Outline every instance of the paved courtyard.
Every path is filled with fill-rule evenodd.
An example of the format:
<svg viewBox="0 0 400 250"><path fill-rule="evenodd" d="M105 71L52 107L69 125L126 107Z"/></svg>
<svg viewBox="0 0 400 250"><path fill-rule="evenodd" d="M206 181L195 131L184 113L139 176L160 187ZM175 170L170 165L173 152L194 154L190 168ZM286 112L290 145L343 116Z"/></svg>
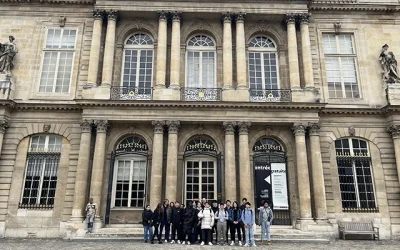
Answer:
<svg viewBox="0 0 400 250"><path fill-rule="evenodd" d="M193 245L189 246L185 245L156 244L152 245L143 243L138 241L126 240L94 240L90 241L84 240L72 240L50 239L0 239L0 249L15 250L20 250L24 249L35 250L50 249L54 250L59 249L77 249L82 250L97 249L114 249L118 250L133 249L143 250L152 249L169 249L173 250L178 249L186 250L237 249L243 249L243 247L217 246L203 246ZM338 240L331 243L276 243L270 246L258 246L258 248L279 249L294 249L298 250L321 249L337 250L364 249L375 249L396 250L400 249L400 241L346 241Z"/></svg>

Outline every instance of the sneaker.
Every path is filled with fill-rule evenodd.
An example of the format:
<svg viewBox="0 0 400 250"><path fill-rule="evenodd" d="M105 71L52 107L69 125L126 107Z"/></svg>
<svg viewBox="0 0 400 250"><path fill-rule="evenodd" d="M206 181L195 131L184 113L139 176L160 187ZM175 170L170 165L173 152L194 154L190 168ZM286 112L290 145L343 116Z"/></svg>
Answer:
<svg viewBox="0 0 400 250"><path fill-rule="evenodd" d="M249 244L246 243L244 246L245 247L249 247Z"/></svg>
<svg viewBox="0 0 400 250"><path fill-rule="evenodd" d="M168 243L168 240L165 240L165 243Z"/></svg>
<svg viewBox="0 0 400 250"><path fill-rule="evenodd" d="M271 245L271 241L267 241L269 242L266 244Z"/></svg>
<svg viewBox="0 0 400 250"><path fill-rule="evenodd" d="M176 242L173 240L172 239L170 243L173 244Z"/></svg>
<svg viewBox="0 0 400 250"><path fill-rule="evenodd" d="M252 245L253 247L257 247L257 246L254 242Z"/></svg>
<svg viewBox="0 0 400 250"><path fill-rule="evenodd" d="M163 242L162 241L158 241L158 244L162 244Z"/></svg>
<svg viewBox="0 0 400 250"><path fill-rule="evenodd" d="M145 240L144 243L147 243L147 240Z"/></svg>
<svg viewBox="0 0 400 250"><path fill-rule="evenodd" d="M204 244L203 240L200 245L203 246Z"/></svg>
<svg viewBox="0 0 400 250"><path fill-rule="evenodd" d="M187 245L191 245L190 241L187 241Z"/></svg>
<svg viewBox="0 0 400 250"><path fill-rule="evenodd" d="M233 240L230 245L230 246L234 246L235 244L235 242Z"/></svg>
<svg viewBox="0 0 400 250"><path fill-rule="evenodd" d="M207 244L210 246L214 245L210 242Z"/></svg>
<svg viewBox="0 0 400 250"><path fill-rule="evenodd" d="M182 241L181 244L184 245L185 245L185 241Z"/></svg>
<svg viewBox="0 0 400 250"><path fill-rule="evenodd" d="M240 240L238 244L240 246L242 246L242 242Z"/></svg>
<svg viewBox="0 0 400 250"><path fill-rule="evenodd" d="M151 244L154 244L154 241L151 241Z"/></svg>

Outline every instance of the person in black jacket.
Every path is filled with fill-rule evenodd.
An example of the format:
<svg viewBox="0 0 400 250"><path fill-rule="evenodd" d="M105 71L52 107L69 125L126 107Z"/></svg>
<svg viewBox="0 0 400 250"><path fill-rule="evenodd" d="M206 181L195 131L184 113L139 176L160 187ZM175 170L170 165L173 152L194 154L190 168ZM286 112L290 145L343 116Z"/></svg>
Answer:
<svg viewBox="0 0 400 250"><path fill-rule="evenodd" d="M218 219L215 219L214 224L213 228L212 226L212 232L211 239L212 243L215 238L215 244L216 244L218 240L217 223ZM214 214L219 210L218 204L216 200L215 199L212 203L212 207L211 208Z"/></svg>
<svg viewBox="0 0 400 250"><path fill-rule="evenodd" d="M183 215L184 211L180 208L180 204L177 200L175 203L174 209L173 207L171 214L172 233L172 237L171 244L174 244L175 242L175 236L177 236L177 243L180 244L181 244L182 233L182 229Z"/></svg>
<svg viewBox="0 0 400 250"><path fill-rule="evenodd" d="M162 220L163 214L163 208L161 203L159 203L153 213L153 220L154 232L151 242L153 245L155 236L157 236L158 242L160 244L162 244L161 237L161 231L159 230L160 224Z"/></svg>
<svg viewBox="0 0 400 250"><path fill-rule="evenodd" d="M242 212L242 213L244 212L246 208L247 198L243 198L242 201L242 205L241 203L240 209ZM242 235L244 240L246 239L245 232L245 227L243 222L241 222L240 226L242 233Z"/></svg>
<svg viewBox="0 0 400 250"><path fill-rule="evenodd" d="M194 209L195 217L194 224L194 228L192 236L192 242L190 243L194 244L196 243L200 235L200 239L199 244L202 240L201 225L201 220L197 215L202 209L202 205L200 201L199 200L196 204L196 208Z"/></svg>
<svg viewBox="0 0 400 250"><path fill-rule="evenodd" d="M145 210L143 211L142 216L142 223L144 230L144 242L146 243L149 242L147 241L152 239L153 235L152 225L153 213L151 210L149 205L147 205Z"/></svg>
<svg viewBox="0 0 400 250"><path fill-rule="evenodd" d="M183 229L182 240L182 244L185 244L185 240L186 242L189 246L192 239L192 234L193 226L195 222L197 217L195 213L195 209L193 207L193 203L191 200L185 210L183 218Z"/></svg>

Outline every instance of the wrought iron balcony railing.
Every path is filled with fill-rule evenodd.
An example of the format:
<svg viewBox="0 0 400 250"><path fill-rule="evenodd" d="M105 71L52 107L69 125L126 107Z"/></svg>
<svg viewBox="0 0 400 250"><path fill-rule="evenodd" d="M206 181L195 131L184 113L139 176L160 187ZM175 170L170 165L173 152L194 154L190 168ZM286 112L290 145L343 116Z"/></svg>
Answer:
<svg viewBox="0 0 400 250"><path fill-rule="evenodd" d="M291 102L292 100L291 90L289 89L276 89L264 90L250 89L250 101L253 102Z"/></svg>
<svg viewBox="0 0 400 250"><path fill-rule="evenodd" d="M222 91L221 89L217 88L181 88L181 100L184 101L221 101Z"/></svg>
<svg viewBox="0 0 400 250"><path fill-rule="evenodd" d="M111 100L151 100L152 98L152 88L146 88L128 87L124 87L118 86L120 87L111 87Z"/></svg>

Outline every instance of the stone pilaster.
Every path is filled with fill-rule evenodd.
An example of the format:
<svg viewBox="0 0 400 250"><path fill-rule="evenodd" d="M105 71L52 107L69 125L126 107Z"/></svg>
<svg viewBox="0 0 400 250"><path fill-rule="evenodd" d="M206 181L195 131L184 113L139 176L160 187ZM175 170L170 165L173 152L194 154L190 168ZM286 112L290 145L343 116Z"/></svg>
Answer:
<svg viewBox="0 0 400 250"><path fill-rule="evenodd" d="M165 121L152 121L153 129L154 133L153 140L153 146L152 165L150 181L151 186L150 191L150 205L152 208L157 206L157 204L161 202L162 188L162 172L163 166L162 168L163 162L163 137Z"/></svg>
<svg viewBox="0 0 400 250"><path fill-rule="evenodd" d="M76 174L74 196L72 214L72 220L76 220L81 221L84 216L84 210L86 203L89 200L86 196L87 192L89 176L89 164L90 154L91 140L93 121L84 120L80 123L81 129L81 136L79 152L77 170ZM97 203L101 202L98 199Z"/></svg>
<svg viewBox="0 0 400 250"><path fill-rule="evenodd" d="M104 12L103 10L93 10L94 22L92 36L90 51L89 63L88 72L88 77L87 81L88 85L92 86L96 86L97 84L98 71L100 58L101 35L102 31Z"/></svg>
<svg viewBox="0 0 400 250"><path fill-rule="evenodd" d="M315 217L316 221L327 221L327 210L326 203L325 186L323 172L322 160L321 155L320 138L319 134L320 126L318 123L310 123L309 127L310 145L311 159L312 185L313 193L313 197L315 208Z"/></svg>
<svg viewBox="0 0 400 250"><path fill-rule="evenodd" d="M170 77L170 88L177 89L181 88L180 87L180 59L181 55L180 50L180 44L181 36L180 32L181 26L181 16L182 16L181 12L173 12L171 13L172 17L172 26L171 47L171 56Z"/></svg>
<svg viewBox="0 0 400 250"><path fill-rule="evenodd" d="M104 53L103 66L102 85L104 85L111 86L112 82L113 68L114 60L115 42L116 28L116 24L118 16L118 12L116 11L110 10L112 11L107 12L107 25L105 45Z"/></svg>
<svg viewBox="0 0 400 250"><path fill-rule="evenodd" d="M238 122L239 132L239 166L240 172L239 170L240 184L241 182L240 189L240 198L246 198L250 201L253 201L254 195L252 191L252 185L248 185L245 183L253 183L251 176L250 160L249 155L249 145L248 136L249 128L251 124L250 122Z"/></svg>
<svg viewBox="0 0 400 250"><path fill-rule="evenodd" d="M231 13L224 13L222 14L223 26L223 88L226 89L231 89L233 88L232 79L232 29L231 25L232 15Z"/></svg>
<svg viewBox="0 0 400 250"><path fill-rule="evenodd" d="M158 31L157 57L156 66L156 88L165 88L166 72L167 49L167 26L168 12L164 11L158 11L159 22Z"/></svg>
<svg viewBox="0 0 400 250"><path fill-rule="evenodd" d="M288 48L289 73L289 77L291 90L292 89L300 89L300 79L299 70L298 49L297 45L296 28L295 24L296 22L296 15L294 14L286 14L284 20L286 21L287 25Z"/></svg>
<svg viewBox="0 0 400 250"><path fill-rule="evenodd" d="M96 132L96 136L95 149L94 153L92 170L90 190L90 197L93 198L94 202L98 204L98 208L97 215L98 217L102 217L102 211L100 211L102 207L101 203L103 184L104 186L103 180L103 176L105 159L106 133L109 127L109 124L107 120L95 120Z"/></svg>
<svg viewBox="0 0 400 250"><path fill-rule="evenodd" d="M293 129L295 137L296 149L297 176L298 186L298 191L300 210L300 220L311 220L312 215L311 212L310 182L309 178L309 174L307 156L306 144L305 139L306 125L300 123L294 124Z"/></svg>
<svg viewBox="0 0 400 250"><path fill-rule="evenodd" d="M168 138L167 161L166 185L165 192L165 198L171 201L177 201L177 171L178 149L178 133L180 122L178 121L167 121L166 123L168 127Z"/></svg>
<svg viewBox="0 0 400 250"><path fill-rule="evenodd" d="M225 200L228 199L233 200L237 200L236 174L235 153L235 130L236 122L223 122L223 126L225 134L225 150L224 154L225 166Z"/></svg>
<svg viewBox="0 0 400 250"><path fill-rule="evenodd" d="M237 84L237 88L240 89L248 90L247 68L246 53L246 45L245 30L244 25L245 13L238 13L234 16L236 16L236 60Z"/></svg>
<svg viewBox="0 0 400 250"><path fill-rule="evenodd" d="M312 58L310 41L309 26L309 20L311 16L309 13L302 13L304 14L299 14L298 17L300 24L301 39L302 53L302 62L303 70L305 85L306 88L314 88L314 80L313 75Z"/></svg>
<svg viewBox="0 0 400 250"><path fill-rule="evenodd" d="M395 124L391 124L390 126L389 124L388 130L391 134L393 139L394 147L396 162L397 171L399 178L399 183L400 181L400 125Z"/></svg>
<svg viewBox="0 0 400 250"><path fill-rule="evenodd" d="M7 129L8 129L10 125L9 121L5 120L2 120L0 123L0 154L1 156L2 148L2 147L4 135L5 134Z"/></svg>

